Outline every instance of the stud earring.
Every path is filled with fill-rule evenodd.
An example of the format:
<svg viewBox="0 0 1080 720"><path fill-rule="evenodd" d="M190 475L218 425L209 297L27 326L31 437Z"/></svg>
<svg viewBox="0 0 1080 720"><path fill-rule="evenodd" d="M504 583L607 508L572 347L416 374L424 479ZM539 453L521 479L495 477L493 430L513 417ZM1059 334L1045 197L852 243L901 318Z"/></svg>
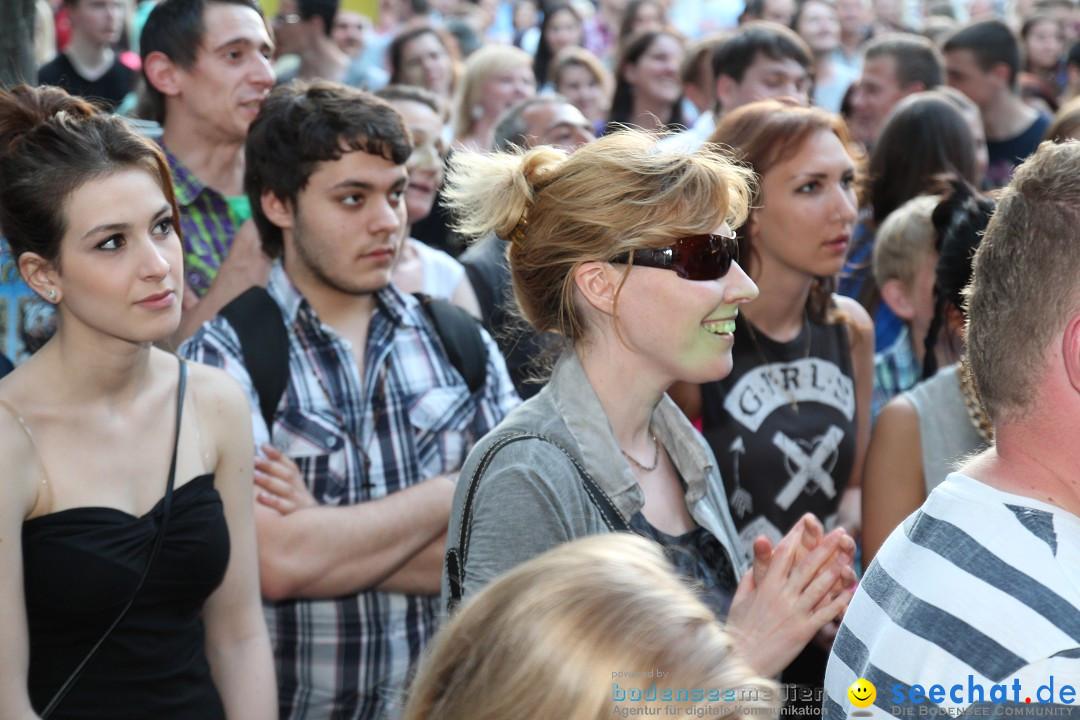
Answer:
<svg viewBox="0 0 1080 720"><path fill-rule="evenodd" d="M50 301L55 302L57 298L57 292L55 289L51 289L47 292L47 296Z"/></svg>

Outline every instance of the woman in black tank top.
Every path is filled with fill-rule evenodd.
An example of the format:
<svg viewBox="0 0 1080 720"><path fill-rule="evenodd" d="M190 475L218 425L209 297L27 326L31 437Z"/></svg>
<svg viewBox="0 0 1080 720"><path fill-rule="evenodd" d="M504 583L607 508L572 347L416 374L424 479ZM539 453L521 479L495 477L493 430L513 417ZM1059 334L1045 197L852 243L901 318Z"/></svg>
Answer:
<svg viewBox="0 0 1080 720"><path fill-rule="evenodd" d="M168 337L179 327L183 287L183 251L171 178L162 152L116 116L97 114L93 107L55 88L0 90L0 222L25 282L57 311L59 326L52 340L0 382L0 670L0 718L204 720L277 717L270 643L260 607L253 515L250 413L242 390L222 371L187 365L151 344Z"/></svg>
<svg viewBox="0 0 1080 720"><path fill-rule="evenodd" d="M817 515L828 527L840 525L856 536L859 528L859 481L868 440L874 327L867 313L853 300L833 295L834 277L843 266L858 211L856 188L859 162L842 119L827 112L766 101L739 108L723 120L710 140L734 149L735 156L753 168L759 180L750 217L737 231L742 257L761 294L742 310L736 324L732 372L724 379L695 386L680 386L672 393L690 417L701 417L704 434L717 458L734 521L747 548L762 534L776 542L806 511ZM797 679L820 686L826 654L820 654L815 677Z"/></svg>

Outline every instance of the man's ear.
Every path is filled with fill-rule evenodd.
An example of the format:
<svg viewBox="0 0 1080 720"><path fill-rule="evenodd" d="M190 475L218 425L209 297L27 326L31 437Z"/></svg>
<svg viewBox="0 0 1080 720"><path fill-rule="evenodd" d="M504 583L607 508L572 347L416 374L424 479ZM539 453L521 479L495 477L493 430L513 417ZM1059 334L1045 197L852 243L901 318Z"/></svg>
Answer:
<svg viewBox="0 0 1080 720"><path fill-rule="evenodd" d="M261 196L261 207L268 220L275 225L283 229L292 229L294 224L294 214L291 202L280 198L271 191L265 190Z"/></svg>
<svg viewBox="0 0 1080 720"><path fill-rule="evenodd" d="M1001 85L1006 88L1010 88L1009 77L1012 71L1011 67L1006 62L998 62L993 65L990 70L990 73L999 80Z"/></svg>
<svg viewBox="0 0 1080 720"><path fill-rule="evenodd" d="M913 80L912 82L902 88L903 92L907 95L925 91L929 89L923 81L919 80Z"/></svg>
<svg viewBox="0 0 1080 720"><path fill-rule="evenodd" d="M24 281L41 297L54 304L59 301L62 295L58 274L56 271L54 262L48 261L38 254L33 252L25 252L18 258L18 267Z"/></svg>
<svg viewBox="0 0 1080 720"><path fill-rule="evenodd" d="M148 82L163 95L173 97L180 93L179 68L170 58L160 51L155 51L148 54L143 63L143 68Z"/></svg>
<svg viewBox="0 0 1080 720"><path fill-rule="evenodd" d="M898 318L906 322L911 322L914 318L915 313L909 292L902 281L897 278L893 278L886 281L880 288L882 299Z"/></svg>
<svg viewBox="0 0 1080 720"><path fill-rule="evenodd" d="M1071 386L1080 393L1080 313L1071 318L1065 329L1062 342L1062 350L1064 367Z"/></svg>
<svg viewBox="0 0 1080 720"><path fill-rule="evenodd" d="M582 299L597 310L606 315L613 315L615 297L621 276L607 263L594 261L585 263L576 270L574 276L575 285Z"/></svg>

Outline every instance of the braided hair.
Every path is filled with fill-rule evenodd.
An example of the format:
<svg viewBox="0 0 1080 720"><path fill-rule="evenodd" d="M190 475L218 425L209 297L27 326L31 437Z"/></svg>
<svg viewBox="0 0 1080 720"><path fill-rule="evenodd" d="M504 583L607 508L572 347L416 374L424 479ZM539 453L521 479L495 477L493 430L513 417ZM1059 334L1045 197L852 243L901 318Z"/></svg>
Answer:
<svg viewBox="0 0 1080 720"><path fill-rule="evenodd" d="M970 282L972 275L972 261L995 206L994 200L980 194L961 179L953 177L942 181L942 200L933 211L931 218L937 237L935 244L939 259L936 266L933 292L934 302L934 314L929 326L924 346L923 380L937 372L938 366L934 350L950 305L964 312L963 290Z"/></svg>

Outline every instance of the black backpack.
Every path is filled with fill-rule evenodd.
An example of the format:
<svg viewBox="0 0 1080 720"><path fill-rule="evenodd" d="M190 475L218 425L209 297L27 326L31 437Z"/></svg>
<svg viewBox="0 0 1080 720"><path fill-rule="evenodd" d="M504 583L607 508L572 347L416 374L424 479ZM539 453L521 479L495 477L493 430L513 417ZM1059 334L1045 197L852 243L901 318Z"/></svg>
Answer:
<svg viewBox="0 0 1080 720"><path fill-rule="evenodd" d="M288 338L280 308L265 288L256 286L249 289L226 305L220 312L229 322L238 336L245 364L259 399L261 413L266 423L268 431L272 431L274 414L288 383ZM440 341L450 363L465 381L472 394L483 388L486 379L487 347L481 335L479 321L463 309L446 301L420 294L416 294Z"/></svg>

